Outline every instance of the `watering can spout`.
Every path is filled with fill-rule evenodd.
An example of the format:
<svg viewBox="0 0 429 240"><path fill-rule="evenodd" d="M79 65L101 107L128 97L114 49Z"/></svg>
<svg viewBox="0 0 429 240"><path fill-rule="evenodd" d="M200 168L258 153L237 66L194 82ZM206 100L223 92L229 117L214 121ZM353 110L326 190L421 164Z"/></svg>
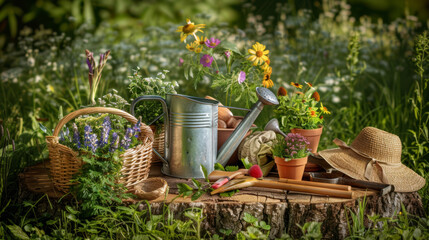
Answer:
<svg viewBox="0 0 429 240"><path fill-rule="evenodd" d="M217 156L216 162L224 166L225 166L232 155L237 148L256 119L262 110L265 105L277 105L279 104L278 100L273 92L266 88L260 87L256 88L257 95L259 100L253 105L251 109L244 118L231 135L218 151Z"/></svg>

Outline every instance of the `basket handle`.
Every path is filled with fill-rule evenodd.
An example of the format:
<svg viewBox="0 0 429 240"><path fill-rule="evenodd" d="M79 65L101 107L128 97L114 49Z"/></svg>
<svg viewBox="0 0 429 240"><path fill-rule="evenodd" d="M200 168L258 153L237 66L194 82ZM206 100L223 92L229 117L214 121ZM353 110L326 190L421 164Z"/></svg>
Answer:
<svg viewBox="0 0 429 240"><path fill-rule="evenodd" d="M54 130L53 136L58 138L58 135L63 126L68 122L79 116L88 114L101 113L107 113L117 115L122 117L129 121L130 123L135 124L139 121L135 118L135 117L128 113L122 110L114 108L100 107L90 107L86 108L80 109L70 113L61 119L57 125ZM142 122L140 127L142 131L145 135L146 136L153 141L154 137L153 138L153 133L149 126L143 123Z"/></svg>

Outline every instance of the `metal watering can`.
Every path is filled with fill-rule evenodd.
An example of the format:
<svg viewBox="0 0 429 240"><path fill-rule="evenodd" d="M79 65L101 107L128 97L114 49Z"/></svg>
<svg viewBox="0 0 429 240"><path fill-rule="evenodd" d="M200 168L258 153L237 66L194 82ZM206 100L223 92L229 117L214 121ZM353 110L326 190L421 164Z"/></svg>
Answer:
<svg viewBox="0 0 429 240"><path fill-rule="evenodd" d="M262 110L265 105L277 105L278 101L275 95L268 88L257 87L256 91L259 100L255 103L247 114L218 152L217 153L218 101L196 97L177 94L167 94L166 99L159 96L151 95L142 96L135 99L131 105L131 114L135 116L134 109L137 103L143 100L155 100L161 102L163 109L163 114L157 117L153 122L164 116L165 120L165 156L161 156L155 149L154 152L160 157L163 162L162 172L167 175L182 178L204 178L204 174L202 170L201 165L205 167L209 173L213 171L215 162L225 165L236 149Z"/></svg>

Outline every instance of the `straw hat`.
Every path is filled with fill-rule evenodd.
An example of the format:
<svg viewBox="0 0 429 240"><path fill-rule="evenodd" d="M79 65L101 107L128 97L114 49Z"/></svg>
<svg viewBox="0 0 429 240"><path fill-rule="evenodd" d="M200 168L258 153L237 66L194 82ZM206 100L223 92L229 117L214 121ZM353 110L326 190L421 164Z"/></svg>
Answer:
<svg viewBox="0 0 429 240"><path fill-rule="evenodd" d="M412 192L421 189L425 184L425 179L420 176L412 170L401 163L402 144L398 136L372 127L365 127L354 140L350 146L338 139L334 139L334 143L340 148L325 150L318 153L334 168L355 179L390 184L394 186L396 192Z"/></svg>

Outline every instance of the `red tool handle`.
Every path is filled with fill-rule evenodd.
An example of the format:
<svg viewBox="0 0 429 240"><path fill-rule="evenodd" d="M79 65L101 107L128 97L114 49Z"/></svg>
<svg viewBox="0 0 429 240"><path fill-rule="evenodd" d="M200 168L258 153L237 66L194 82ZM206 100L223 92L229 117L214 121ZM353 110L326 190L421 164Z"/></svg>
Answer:
<svg viewBox="0 0 429 240"><path fill-rule="evenodd" d="M217 189L227 183L230 179L229 177L224 177L226 178L222 178L218 180L211 186L213 189Z"/></svg>

